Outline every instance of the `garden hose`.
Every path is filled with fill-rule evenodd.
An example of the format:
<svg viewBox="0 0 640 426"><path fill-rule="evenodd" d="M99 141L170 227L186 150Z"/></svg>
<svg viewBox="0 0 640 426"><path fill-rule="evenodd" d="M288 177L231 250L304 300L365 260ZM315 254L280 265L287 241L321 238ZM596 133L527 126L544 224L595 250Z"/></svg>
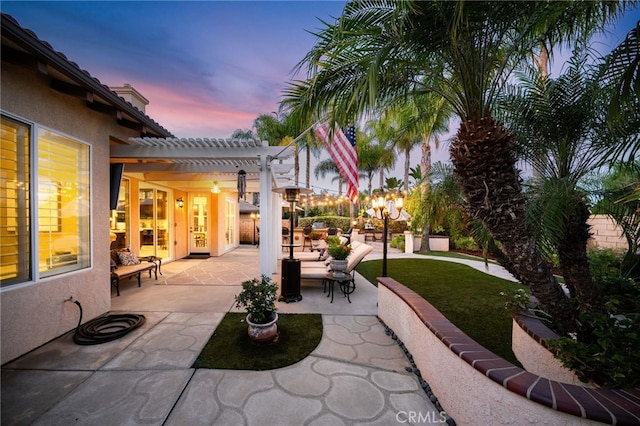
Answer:
<svg viewBox="0 0 640 426"><path fill-rule="evenodd" d="M72 298L66 299L77 305L80 311L80 317L73 338L74 342L79 345L91 345L104 343L118 339L142 325L146 319L144 315L138 314L114 314L102 316L82 324L83 309L79 301Z"/></svg>

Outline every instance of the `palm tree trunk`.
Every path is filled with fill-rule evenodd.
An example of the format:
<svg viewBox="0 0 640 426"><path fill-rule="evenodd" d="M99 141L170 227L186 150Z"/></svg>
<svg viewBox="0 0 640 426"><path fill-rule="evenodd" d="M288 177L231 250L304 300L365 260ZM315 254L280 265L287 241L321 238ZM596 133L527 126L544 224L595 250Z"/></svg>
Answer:
<svg viewBox="0 0 640 426"><path fill-rule="evenodd" d="M309 189L310 187L310 183L311 163L311 148L309 144L307 144L306 155L306 165L305 188Z"/></svg>
<svg viewBox="0 0 640 426"><path fill-rule="evenodd" d="M541 304L543 309L552 316L559 326L567 330L575 330L575 317L564 291L553 275L550 265L544 260L536 244L527 221L525 199L521 186L521 179L515 165L515 159L513 154L514 136L500 125L499 126L491 116L479 119L470 119L461 123L456 139L452 143L450 152L456 175L467 200L469 213L481 220L496 240L501 243L503 252L509 257L510 262L504 266L519 280L528 287Z"/></svg>
<svg viewBox="0 0 640 426"><path fill-rule="evenodd" d="M421 200L423 200L420 207L423 209L422 219L423 218L421 242L421 250L428 252L430 251L429 240L430 228L429 223L429 219L425 202L424 201L428 195L429 187L429 176L431 168L431 158L430 135L423 135L421 149L422 149L421 162L421 174L422 178L421 185Z"/></svg>
<svg viewBox="0 0 640 426"><path fill-rule="evenodd" d="M582 313L598 312L603 311L604 307L600 293L592 281L587 254L587 243L590 237L589 227L587 223L589 216L589 209L581 199L578 204L578 211L570 216L566 226L565 237L560 240L558 247L559 260L565 283L571 294L578 302L578 311Z"/></svg>
<svg viewBox="0 0 640 426"><path fill-rule="evenodd" d="M403 190L407 195L409 191L409 181L410 161L410 157L411 147L408 147L405 151L404 177L404 186Z"/></svg>
<svg viewBox="0 0 640 426"><path fill-rule="evenodd" d="M297 188L299 181L300 166L299 151L299 147L297 143L295 146L295 151L294 168L295 182L294 184Z"/></svg>

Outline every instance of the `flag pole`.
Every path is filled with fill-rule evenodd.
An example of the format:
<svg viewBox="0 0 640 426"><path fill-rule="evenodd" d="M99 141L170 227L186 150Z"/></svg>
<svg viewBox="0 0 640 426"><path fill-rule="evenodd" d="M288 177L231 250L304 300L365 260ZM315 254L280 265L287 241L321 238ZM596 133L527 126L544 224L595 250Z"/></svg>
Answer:
<svg viewBox="0 0 640 426"><path fill-rule="evenodd" d="M293 144L297 142L299 140L312 129L319 123L323 120L319 119L310 126L294 139L283 148L279 153L272 157L272 159L277 159L282 152L283 152Z"/></svg>

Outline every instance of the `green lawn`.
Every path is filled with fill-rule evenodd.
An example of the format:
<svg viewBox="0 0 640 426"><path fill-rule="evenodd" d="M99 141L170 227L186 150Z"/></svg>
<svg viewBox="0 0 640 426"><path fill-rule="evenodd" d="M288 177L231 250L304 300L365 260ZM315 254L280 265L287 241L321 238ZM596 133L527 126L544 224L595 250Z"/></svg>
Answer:
<svg viewBox="0 0 640 426"><path fill-rule="evenodd" d="M469 336L488 349L514 364L519 365L511 349L511 313L504 308L505 299L499 292L511 293L521 285L486 274L467 266L451 262L427 259L388 259L388 276L412 289L433 305L453 323ZM376 277L381 276L382 260L361 262L356 270L377 286Z"/></svg>
<svg viewBox="0 0 640 426"><path fill-rule="evenodd" d="M317 346L321 339L323 331L321 314L279 314L278 325L279 337L276 343L256 344L251 342L247 333L246 313L227 313L194 363L192 368L225 369L254 370L269 370L283 367L296 363L308 356Z"/></svg>

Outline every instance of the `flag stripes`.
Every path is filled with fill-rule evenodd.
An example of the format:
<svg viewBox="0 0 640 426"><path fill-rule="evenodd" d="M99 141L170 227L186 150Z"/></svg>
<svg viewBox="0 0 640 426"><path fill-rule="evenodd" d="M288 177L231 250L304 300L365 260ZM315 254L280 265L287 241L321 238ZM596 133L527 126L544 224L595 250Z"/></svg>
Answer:
<svg viewBox="0 0 640 426"><path fill-rule="evenodd" d="M320 124L315 127L315 131L317 135L323 143L347 184L347 196L353 203L357 202L359 188L358 167L358 163L356 147L356 131L354 126L349 127L346 134L336 125L333 134L333 139L330 143L330 132L327 124Z"/></svg>

